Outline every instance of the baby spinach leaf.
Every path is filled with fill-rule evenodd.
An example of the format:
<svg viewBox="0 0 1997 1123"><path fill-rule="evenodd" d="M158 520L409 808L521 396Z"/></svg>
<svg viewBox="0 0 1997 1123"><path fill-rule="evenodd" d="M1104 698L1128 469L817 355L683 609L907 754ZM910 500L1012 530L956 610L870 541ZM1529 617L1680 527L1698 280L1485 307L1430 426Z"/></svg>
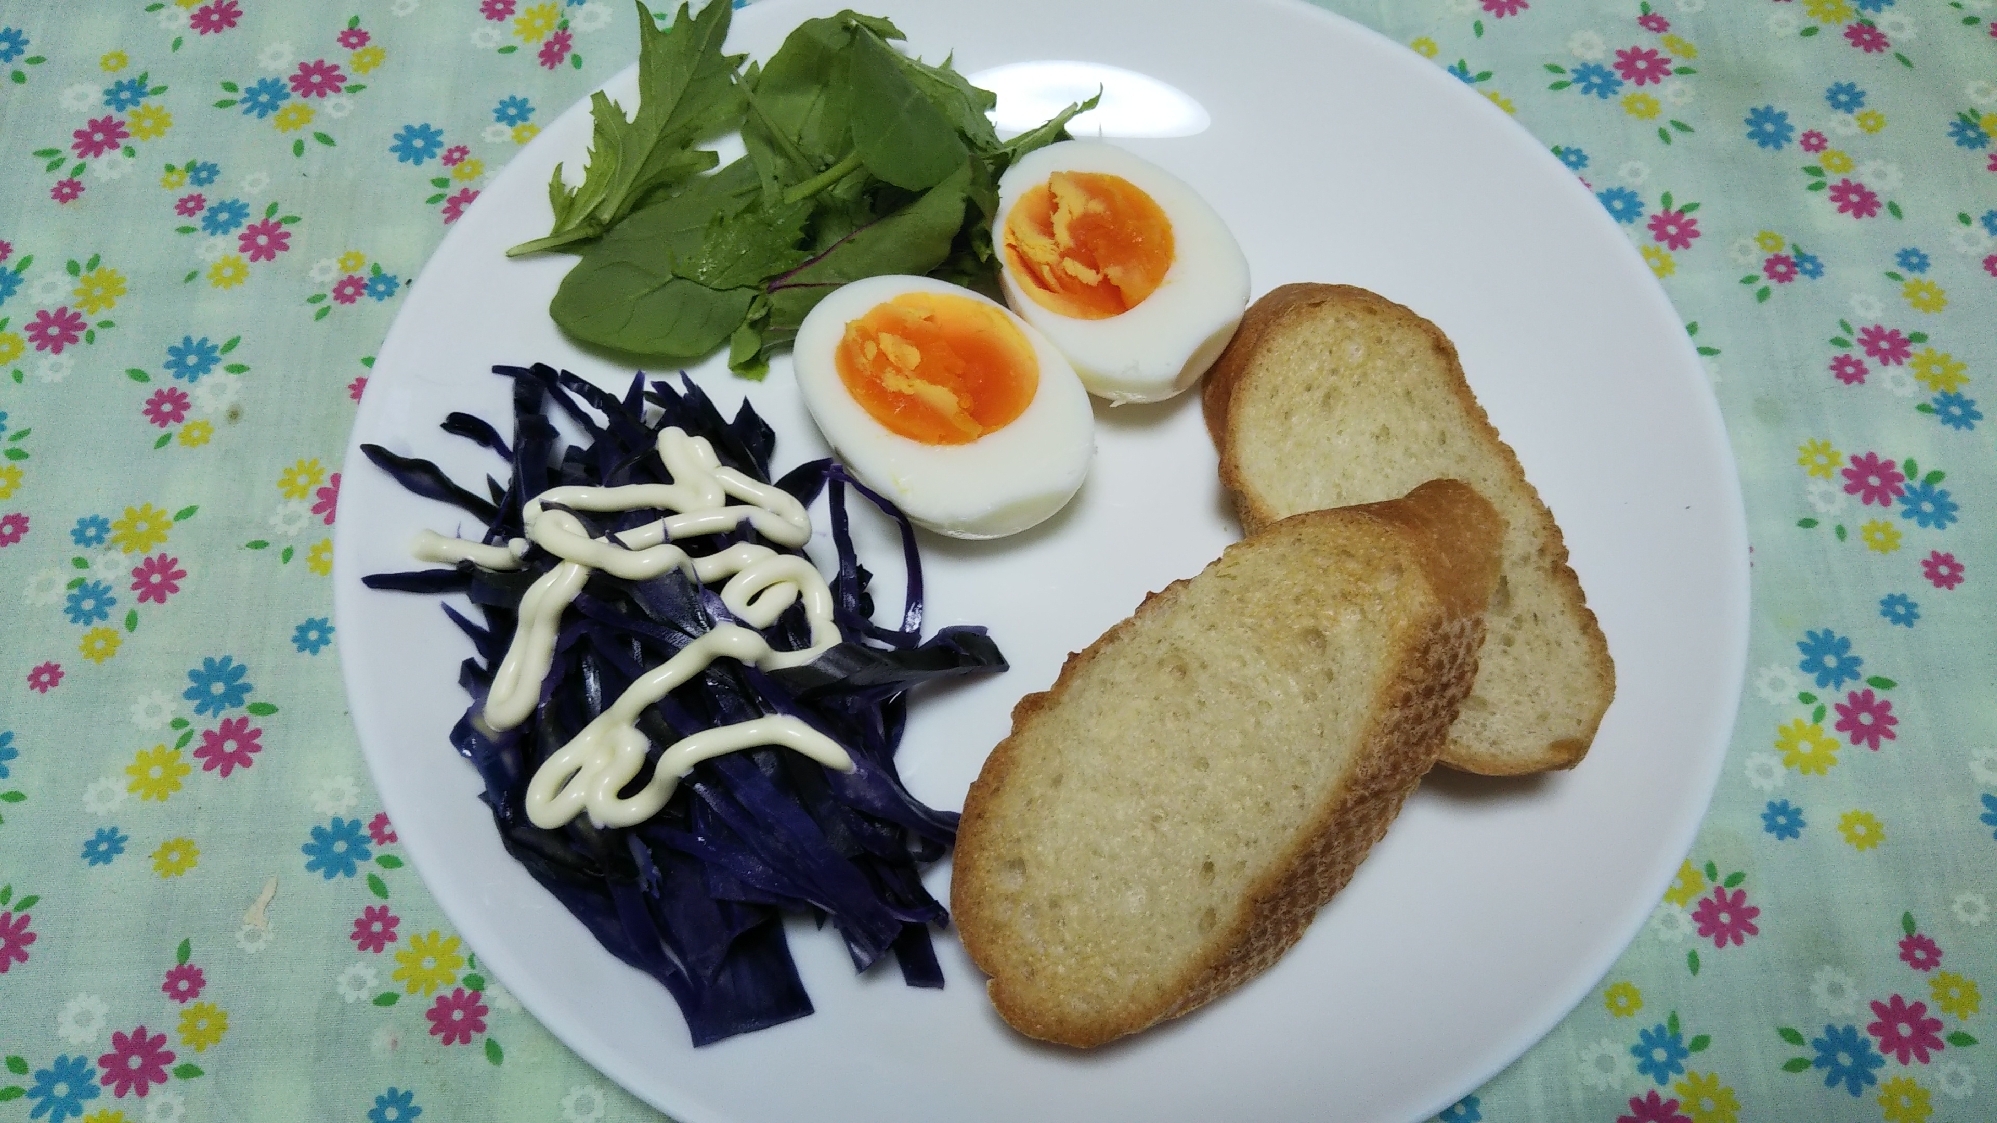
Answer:
<svg viewBox="0 0 1997 1123"><path fill-rule="evenodd" d="M756 293L751 289L718 290L624 258L607 264L590 274L588 284L572 284L580 269L571 272L551 302L551 313L566 332L583 342L630 353L666 359L693 360L706 356L726 342L743 320ZM595 292L617 291L617 299L605 301L592 299Z"/></svg>
<svg viewBox="0 0 1997 1123"><path fill-rule="evenodd" d="M866 167L881 180L908 190L926 190L941 181L965 163L969 150L942 111L923 94L902 67L902 56L872 32L863 28L854 31L850 72L851 128L854 145Z"/></svg>

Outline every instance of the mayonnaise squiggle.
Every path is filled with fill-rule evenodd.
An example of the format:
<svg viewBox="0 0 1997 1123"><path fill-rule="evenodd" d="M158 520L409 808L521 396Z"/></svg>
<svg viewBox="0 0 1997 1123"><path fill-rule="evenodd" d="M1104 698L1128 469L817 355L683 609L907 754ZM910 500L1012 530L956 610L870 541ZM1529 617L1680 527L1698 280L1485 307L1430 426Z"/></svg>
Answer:
<svg viewBox="0 0 1997 1123"><path fill-rule="evenodd" d="M627 580L647 580L678 568L705 584L727 578L720 595L726 607L752 628L723 623L632 684L616 702L544 763L529 785L526 803L530 819L544 828L559 826L585 810L598 826L630 826L658 812L692 764L721 753L765 745L785 746L845 772L854 767L845 749L794 717L772 716L703 731L667 747L646 786L628 799L617 795L642 769L649 741L634 724L644 709L724 655L766 669L803 665L840 641L830 589L808 559L743 542L696 559L672 542L732 530L746 522L769 540L797 548L810 539L809 515L792 495L721 465L708 441L669 426L658 435L657 449L674 482L606 487L563 486L549 489L524 505L525 537L500 546L468 542L425 531L411 549L425 561L469 560L487 569L517 570L530 541L563 560L531 585L520 602L516 632L496 672L478 722L492 733L517 727L531 717L552 662L561 616L597 569ZM669 510L667 517L602 538L593 538L572 511L611 512L639 509ZM794 651L773 650L758 632L801 600L810 629L810 646Z"/></svg>

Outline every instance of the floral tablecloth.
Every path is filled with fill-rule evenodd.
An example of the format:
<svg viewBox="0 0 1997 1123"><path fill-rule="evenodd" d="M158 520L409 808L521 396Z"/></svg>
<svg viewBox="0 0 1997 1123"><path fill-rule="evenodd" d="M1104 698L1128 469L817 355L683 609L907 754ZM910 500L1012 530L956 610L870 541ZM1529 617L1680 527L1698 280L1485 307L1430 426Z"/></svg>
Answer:
<svg viewBox="0 0 1997 1123"><path fill-rule="evenodd" d="M603 0L93 0L0 0L0 1058L0 1120L151 1120L657 1119L552 1039L480 966L408 868L368 781L342 703L328 579L345 435L404 286L493 173L550 118L633 57L635 10ZM1997 367L1997 20L1991 0L1338 0L1327 5L1408 45L1514 115L1591 187L1649 263L1692 331L1733 434L1755 551L1750 678L1724 778L1698 841L1641 935L1581 1007L1520 1061L1441 1118L1668 1123L1776 1119L1997 1119L1997 922L1997 537L1988 528L1997 475L1983 382Z"/></svg>

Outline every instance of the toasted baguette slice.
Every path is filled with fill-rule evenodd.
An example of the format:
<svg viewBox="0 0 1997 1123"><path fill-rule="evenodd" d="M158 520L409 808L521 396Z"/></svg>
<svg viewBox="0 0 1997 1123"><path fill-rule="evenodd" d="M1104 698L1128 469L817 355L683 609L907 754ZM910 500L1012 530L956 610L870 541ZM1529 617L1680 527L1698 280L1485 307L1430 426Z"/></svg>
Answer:
<svg viewBox="0 0 1997 1123"><path fill-rule="evenodd" d="M1360 288L1299 283L1278 288L1252 305L1229 346L1205 378L1204 416L1220 455L1220 473L1246 532L1300 511L1376 501L1402 494L1422 480L1446 477L1467 481L1496 506L1507 525L1502 577L1488 617L1490 635L1476 686L1451 734L1442 762L1460 770L1491 775L1513 775L1574 767L1585 755L1614 693L1614 669L1605 639L1567 560L1566 546L1554 519L1471 393L1451 342L1434 325L1408 309Z"/></svg>
<svg viewBox="0 0 1997 1123"><path fill-rule="evenodd" d="M1489 504L1464 483L1436 480L1399 501L1297 515L1230 547L1200 574L1147 597L1136 613L1067 661L1051 690L1026 696L967 797L956 848L951 903L964 945L990 979L989 995L1003 1019L1028 1036L1081 1048L1097 1045L1199 1007L1270 967L1349 877L1436 759L1475 673L1486 605L1496 580L1502 524Z"/></svg>

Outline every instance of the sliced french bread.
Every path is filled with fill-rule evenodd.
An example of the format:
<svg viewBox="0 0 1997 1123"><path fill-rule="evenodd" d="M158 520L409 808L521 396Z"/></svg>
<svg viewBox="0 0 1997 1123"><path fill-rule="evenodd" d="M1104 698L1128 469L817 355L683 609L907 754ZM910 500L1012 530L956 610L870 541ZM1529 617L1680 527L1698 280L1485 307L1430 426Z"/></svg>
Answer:
<svg viewBox="0 0 1997 1123"><path fill-rule="evenodd" d="M1443 479L1392 502L1298 514L1231 546L1200 574L1147 597L1136 613L1067 661L1052 687L1018 702L1010 735L995 748L969 792L956 844L951 900L959 932L1003 1020L1030 1037L1083 1048L1097 1045L1198 1008L1271 966L1351 874L1435 761L1474 676L1504 528L1492 507L1465 483Z"/></svg>
<svg viewBox="0 0 1997 1123"><path fill-rule="evenodd" d="M1252 305L1227 349L1205 378L1204 417L1220 455L1220 475L1247 533L1296 512L1388 499L1429 478L1452 477L1469 483L1494 504L1507 525L1502 576L1489 611L1489 635L1477 682L1452 732L1442 763L1477 774L1514 775L1574 767L1585 755L1614 693L1614 669L1605 639L1572 570L1559 526L1470 391L1453 345L1436 326L1405 307L1350 285L1292 284L1276 289Z"/></svg>

